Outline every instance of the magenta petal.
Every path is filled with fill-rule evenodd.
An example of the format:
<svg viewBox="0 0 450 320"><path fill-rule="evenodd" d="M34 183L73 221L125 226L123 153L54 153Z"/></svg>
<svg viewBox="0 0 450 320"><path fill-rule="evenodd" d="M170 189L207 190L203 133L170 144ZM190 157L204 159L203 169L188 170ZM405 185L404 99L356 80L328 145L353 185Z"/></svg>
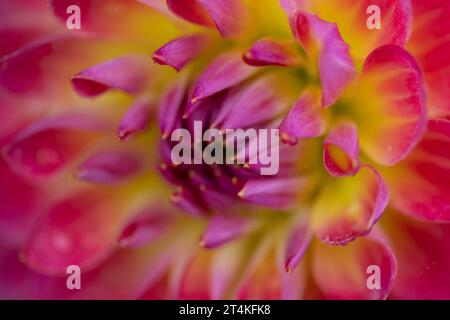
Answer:
<svg viewBox="0 0 450 320"><path fill-rule="evenodd" d="M179 72L187 64L199 55L205 48L207 39L206 35L200 34L195 35L179 37L169 42L155 52L152 56L154 62L163 65L169 65Z"/></svg>
<svg viewBox="0 0 450 320"><path fill-rule="evenodd" d="M134 248L149 244L151 242L161 236L167 229L172 221L172 217L170 213L165 211L154 208L148 208L141 213L131 219L125 227L119 237L118 241L121 246Z"/></svg>
<svg viewBox="0 0 450 320"><path fill-rule="evenodd" d="M71 78L73 86L80 95L88 97L95 97L105 92L110 89L118 89L133 94L137 93L143 89L148 79L148 64L144 56L134 55L124 56L105 62L101 63L79 73Z"/></svg>
<svg viewBox="0 0 450 320"><path fill-rule="evenodd" d="M239 83L253 74L257 69L246 64L242 59L240 54L233 52L228 52L216 58L200 76L195 85L191 99L193 103L206 98L221 91Z"/></svg>
<svg viewBox="0 0 450 320"><path fill-rule="evenodd" d="M312 233L309 227L309 222L305 217L299 221L297 225L294 229L289 236L285 259L285 268L288 273L295 269L300 262L304 255L311 241L312 237Z"/></svg>
<svg viewBox="0 0 450 320"><path fill-rule="evenodd" d="M190 1L182 0L166 0L167 5L172 12L188 21L201 25L206 26L214 26L214 23L206 10L204 9L199 0L188 0Z"/></svg>
<svg viewBox="0 0 450 320"><path fill-rule="evenodd" d="M314 15L299 11L295 17L294 32L300 39L308 52L314 51L310 47L314 45L310 43L312 39L316 44L319 49L319 58L318 63L319 71L322 87L322 107L327 108L336 102L353 79L356 73L354 65L350 55L349 46L345 43L340 34L336 24L325 21Z"/></svg>
<svg viewBox="0 0 450 320"><path fill-rule="evenodd" d="M222 245L238 237L247 231L248 231L251 225L249 220L236 216L225 215L217 214L210 220L206 229L202 237L201 242L202 246L212 249Z"/></svg>
<svg viewBox="0 0 450 320"><path fill-rule="evenodd" d="M117 131L117 137L122 141L131 139L134 135L138 132L144 131L147 127L149 123L151 115L152 107L151 103L151 99L147 97L141 97L135 101L133 105L128 109L121 121L119 127Z"/></svg>
<svg viewBox="0 0 450 320"><path fill-rule="evenodd" d="M186 90L186 84L184 80L182 80L170 87L164 95L158 109L158 120L160 129L163 139L167 139L171 135L172 131L181 125L181 121L183 109L183 100Z"/></svg>
<svg viewBox="0 0 450 320"><path fill-rule="evenodd" d="M107 184L122 182L138 173L143 166L140 157L136 154L125 151L110 151L108 152L102 152L95 154L90 157L80 165L75 174L78 179L92 183Z"/></svg>
<svg viewBox="0 0 450 320"><path fill-rule="evenodd" d="M238 195L243 199L250 202L278 209L285 209L290 207L301 192L306 183L304 178L274 178L270 179L266 179L252 180L248 181Z"/></svg>
<svg viewBox="0 0 450 320"><path fill-rule="evenodd" d="M352 123L343 123L331 131L324 141L323 152L323 158L324 166L331 176L337 177L356 174L359 168L359 140L356 126Z"/></svg>
<svg viewBox="0 0 450 320"><path fill-rule="evenodd" d="M299 64L301 60L300 52L295 51L294 44L289 42L284 42L267 39L260 39L254 43L252 47L244 54L244 59L247 64L254 66L290 66Z"/></svg>
<svg viewBox="0 0 450 320"><path fill-rule="evenodd" d="M214 22L218 30L223 37L231 37L237 34L244 29L247 17L247 12L245 6L241 0L197 0L207 11Z"/></svg>
<svg viewBox="0 0 450 320"><path fill-rule="evenodd" d="M310 138L314 138L322 135L325 130L326 122L321 113L320 103L313 93L304 93L291 109L280 125L280 133L283 141L290 144L296 144L299 139Z"/></svg>

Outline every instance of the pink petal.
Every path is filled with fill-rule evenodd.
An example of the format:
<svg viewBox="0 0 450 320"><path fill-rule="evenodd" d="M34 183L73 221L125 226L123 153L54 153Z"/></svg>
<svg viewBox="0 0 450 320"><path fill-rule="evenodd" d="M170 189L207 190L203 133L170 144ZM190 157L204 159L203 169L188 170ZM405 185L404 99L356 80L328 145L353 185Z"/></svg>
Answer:
<svg viewBox="0 0 450 320"><path fill-rule="evenodd" d="M323 161L325 167L331 176L339 177L337 176L355 175L359 169L359 146L357 128L353 123L343 123L331 131L325 139L323 149Z"/></svg>
<svg viewBox="0 0 450 320"><path fill-rule="evenodd" d="M186 85L185 81L181 80L170 87L165 93L159 106L158 111L158 120L160 129L163 139L167 139L171 135L172 131L180 127L181 127L181 121L183 110L183 100L185 96L186 90Z"/></svg>
<svg viewBox="0 0 450 320"><path fill-rule="evenodd" d="M144 131L147 127L150 121L151 114L152 110L152 100L147 97L141 97L135 101L133 105L129 107L127 111L121 120L117 133L119 140L123 141L127 141L134 137L134 135L138 132Z"/></svg>
<svg viewBox="0 0 450 320"><path fill-rule="evenodd" d="M207 227L202 237L201 242L202 246L209 249L217 247L222 245L238 237L248 231L251 225L249 220L236 216L216 214L209 222Z"/></svg>
<svg viewBox="0 0 450 320"><path fill-rule="evenodd" d="M318 46L318 65L322 88L322 107L326 108L332 105L337 101L354 78L356 72L349 50L349 46L343 40L336 24L325 21L316 16L304 12L298 11L294 19L294 33L298 36L309 55L314 55L314 46Z"/></svg>
<svg viewBox="0 0 450 320"><path fill-rule="evenodd" d="M192 103L201 100L237 84L249 77L256 72L257 69L249 66L243 61L241 55L233 52L229 52L223 54L214 60L200 76L197 81L194 87L191 99Z"/></svg>
<svg viewBox="0 0 450 320"><path fill-rule="evenodd" d="M148 65L144 56L132 55L134 56L124 56L99 64L81 72L71 78L73 86L80 95L88 97L95 97L111 89L116 89L124 91L131 94L137 93L143 89L148 79L149 72Z"/></svg>
<svg viewBox="0 0 450 320"><path fill-rule="evenodd" d="M11 143L4 148L4 155L6 159L15 172L25 175L47 176L57 172L80 155L89 143L93 143L100 132L109 130L109 124L97 116L71 112L49 117L36 122L29 126L19 133Z"/></svg>
<svg viewBox="0 0 450 320"><path fill-rule="evenodd" d="M195 35L179 37L169 42L155 52L152 56L154 62L163 65L168 65L174 68L175 70L180 71L190 62L198 56L205 48L207 43L207 39L206 35L200 34L195 34Z"/></svg>
<svg viewBox="0 0 450 320"><path fill-rule="evenodd" d="M205 8L201 5L199 0L192 0L188 1L184 0L167 0L167 5L172 12L185 19L189 21L200 25L213 27L214 23Z"/></svg>
<svg viewBox="0 0 450 320"><path fill-rule="evenodd" d="M389 186L392 191L392 205L401 212L417 218L435 222L446 222L450 221L450 172L449 168L450 150L450 120L433 120L428 123L428 129L420 143L408 157L390 170L386 172L386 176Z"/></svg>
<svg viewBox="0 0 450 320"><path fill-rule="evenodd" d="M54 206L31 234L23 251L23 257L26 264L33 269L42 273L50 275L64 275L68 265L77 265L83 270L87 271L97 266L107 258L113 250L115 242L120 231L120 227L124 212L125 204L119 197L108 192L97 190L88 190L78 193Z"/></svg>
<svg viewBox="0 0 450 320"><path fill-rule="evenodd" d="M119 237L118 241L121 246L134 248L146 245L158 238L165 233L172 221L172 217L170 213L156 208L150 207L140 213L132 218L125 227Z"/></svg>
<svg viewBox="0 0 450 320"><path fill-rule="evenodd" d="M356 92L357 100L353 102L359 105L354 111L358 118L358 125L361 149L377 162L384 165L394 165L406 157L411 152L423 135L426 125L426 111L422 77L419 67L413 57L402 48L394 45L387 45L377 49L369 55L364 66L363 75ZM372 125L375 120L379 125Z"/></svg>
<svg viewBox="0 0 450 320"><path fill-rule="evenodd" d="M299 139L312 138L318 137L324 133L326 126L326 122L321 110L319 102L315 95L310 92L306 92L300 97L283 120L280 126L280 131L281 139L285 142L294 145L298 143Z"/></svg>
<svg viewBox="0 0 450 320"><path fill-rule="evenodd" d="M244 54L244 59L247 64L254 66L294 66L299 64L302 60L300 55L300 51L295 49L295 44L286 42L278 41L270 39L260 39L254 43L252 47Z"/></svg>
<svg viewBox="0 0 450 320"><path fill-rule="evenodd" d="M344 247L335 247L319 244L314 248L313 259L313 276L318 285L320 290L324 295L326 299L372 300L381 299L386 299L392 289L397 272L397 262L393 252L381 233L374 231L369 237L359 238L354 242ZM368 285L368 280L373 272L369 267L378 267L380 272L380 289L375 288L369 289Z"/></svg>
<svg viewBox="0 0 450 320"><path fill-rule="evenodd" d="M366 165L361 167L357 175L350 177L333 178L321 192L313 206L311 216L312 229L320 240L328 244L339 245L345 245L354 240L358 237L367 235L370 231L375 223L379 220L387 205L388 201L388 194L386 186L380 174L372 167Z"/></svg>
<svg viewBox="0 0 450 320"><path fill-rule="evenodd" d="M298 265L301 261L309 246L312 238L312 233L309 227L309 221L305 218L299 221L296 226L289 235L285 258L285 268L288 273L292 272Z"/></svg>
<svg viewBox="0 0 450 320"><path fill-rule="evenodd" d="M107 152L100 152L92 155L77 168L75 175L78 179L91 183L106 184L120 183L136 175L143 168L142 159L136 154L125 151L111 151Z"/></svg>
<svg viewBox="0 0 450 320"><path fill-rule="evenodd" d="M239 193L239 197L250 202L274 208L281 209L290 207L297 198L306 184L305 178L273 178L271 179L266 179L252 180L248 181Z"/></svg>

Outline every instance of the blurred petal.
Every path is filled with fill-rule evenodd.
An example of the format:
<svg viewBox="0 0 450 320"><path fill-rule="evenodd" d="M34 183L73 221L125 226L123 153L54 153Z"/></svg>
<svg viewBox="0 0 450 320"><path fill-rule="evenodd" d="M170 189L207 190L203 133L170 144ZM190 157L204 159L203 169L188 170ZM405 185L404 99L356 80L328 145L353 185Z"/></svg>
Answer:
<svg viewBox="0 0 450 320"><path fill-rule="evenodd" d="M336 177L350 175L352 176L356 174L359 168L359 146L357 128L353 123L343 123L331 131L325 139L323 149L323 159L324 165L330 175Z"/></svg>
<svg viewBox="0 0 450 320"><path fill-rule="evenodd" d="M211 27L215 25L208 13L205 9L201 4L200 0L192 0L188 1L184 0L167 0L167 5L170 9L173 12L177 15L191 22L205 26L209 26Z"/></svg>
<svg viewBox="0 0 450 320"><path fill-rule="evenodd" d="M194 34L196 35L185 36L177 38L169 42L152 54L153 62L163 65L169 65L179 72L186 65L191 61L197 57L205 48L207 43L207 39L206 35L200 34Z"/></svg>
<svg viewBox="0 0 450 320"><path fill-rule="evenodd" d="M217 214L212 218L210 219L207 227L202 237L201 241L201 245L207 248L211 249L222 245L238 237L249 230L251 226L251 221L238 216L225 215L221 214Z"/></svg>
<svg viewBox="0 0 450 320"><path fill-rule="evenodd" d="M98 116L72 112L49 117L36 122L26 128L18 134L12 142L3 149L5 159L15 172L25 175L46 176L55 173L72 161L85 149L88 144L93 143L100 132L108 130L109 125L104 120L99 118Z"/></svg>
<svg viewBox="0 0 450 320"><path fill-rule="evenodd" d="M450 39L447 32L450 28L450 3L445 0L434 0L428 1L412 0L414 16L413 30L411 38L408 44L408 49L416 58L421 66L424 76L427 92L427 104L432 114L438 116L450 114L450 90L448 90L450 79L449 64L450 66Z"/></svg>
<svg viewBox="0 0 450 320"><path fill-rule="evenodd" d="M422 141L406 159L396 166L392 167L392 170L386 170L386 176L389 186L392 191L392 205L401 212L405 213L417 218L435 222L450 222L450 120L433 120L429 122L427 131Z"/></svg>
<svg viewBox="0 0 450 320"><path fill-rule="evenodd" d="M77 169L74 175L79 179L87 182L101 184L108 184L119 183L136 175L143 167L142 159L138 154L126 151L116 151L99 152L94 154L84 161Z"/></svg>
<svg viewBox="0 0 450 320"><path fill-rule="evenodd" d="M403 159L415 146L422 136L426 125L426 112L421 72L413 57L400 47L392 45L388 45L379 48L372 52L365 62L363 75L357 89L356 98L352 103L357 106L352 112L356 115L356 121L359 131L361 149L377 162L384 165L392 165Z"/></svg>
<svg viewBox="0 0 450 320"><path fill-rule="evenodd" d="M159 237L166 232L172 221L171 213L157 208L149 207L137 215L131 218L119 237L118 241L121 246L128 247L139 247L148 244Z"/></svg>
<svg viewBox="0 0 450 320"><path fill-rule="evenodd" d="M137 93L143 89L148 79L149 66L144 56L134 55L124 56L105 62L99 64L81 72L71 78L74 87L80 95L87 97L95 97L111 89L116 89L124 91L131 94Z"/></svg>
<svg viewBox="0 0 450 320"><path fill-rule="evenodd" d="M439 299L448 300L450 297L450 292L448 289L450 285L450 277L448 271L450 267L450 258L448 254L450 247L450 225L422 222L406 217L392 211L385 217L389 217L385 222L384 228L391 240L392 246L398 261L398 275L391 295L393 299L409 299L413 300L432 299Z"/></svg>
<svg viewBox="0 0 450 320"><path fill-rule="evenodd" d="M397 264L396 259L389 245L381 234L375 234L375 230L369 237L359 238L354 242L344 247L335 247L317 243L313 252L313 276L325 298L330 299L368 300L385 299L392 289L397 272ZM380 288L369 289L367 284L371 275L370 266L378 267L380 272Z"/></svg>
<svg viewBox="0 0 450 320"><path fill-rule="evenodd" d="M282 141L291 144L296 144L299 139L314 138L322 135L325 130L326 122L324 117L322 114L318 99L312 92L307 92L301 96L283 120L280 126L280 133Z"/></svg>
<svg viewBox="0 0 450 320"><path fill-rule="evenodd" d="M206 98L212 95L239 83L253 74L257 69L247 65L242 59L240 54L232 52L223 54L214 60L200 76L195 85L191 99L192 103Z"/></svg>
<svg viewBox="0 0 450 320"><path fill-rule="evenodd" d="M326 108L334 104L340 97L346 88L354 78L356 72L349 50L349 46L342 38L339 32L337 25L326 21L308 13L299 11L294 18L294 34L299 37L308 54L314 59L316 54L318 55L318 64L319 72L322 88L322 107Z"/></svg>
<svg viewBox="0 0 450 320"><path fill-rule="evenodd" d="M291 42L286 42L269 39L261 39L255 42L252 46L244 55L244 59L247 64L254 66L294 66L299 64L302 60L300 53L300 49L295 47L295 44Z"/></svg>
<svg viewBox="0 0 450 320"><path fill-rule="evenodd" d="M352 177L333 178L321 192L314 204L312 210L312 228L315 232L318 238L325 243L336 245L344 245L352 241L357 237L367 235L370 231L375 223L379 220L388 203L388 194L386 186L382 178L378 172L371 167L366 165L361 167L356 176Z"/></svg>
<svg viewBox="0 0 450 320"><path fill-rule="evenodd" d="M172 131L180 127L183 110L183 102L184 96L186 92L186 85L185 81L181 80L170 87L164 94L161 102L158 109L158 119L160 130L162 134L163 139L167 139L171 135Z"/></svg>
<svg viewBox="0 0 450 320"><path fill-rule="evenodd" d="M280 209L289 208L301 193L307 182L305 178L274 178L272 179L265 179L251 180L247 182L239 193L239 197L247 201L261 205L267 206L273 208Z"/></svg>
<svg viewBox="0 0 450 320"><path fill-rule="evenodd" d="M53 207L32 233L22 253L26 265L39 272L50 275L63 275L69 265L77 265L83 270L87 271L97 266L107 258L113 250L117 237L120 232L121 223L123 219L125 204L120 198L110 192L95 190L87 190L76 194L70 198L64 200Z"/></svg>
<svg viewBox="0 0 450 320"><path fill-rule="evenodd" d="M147 127L150 121L151 114L152 108L152 100L147 97L141 97L134 102L132 106L130 106L121 121L118 128L117 133L118 138L122 141L126 141L131 139L138 132L144 131Z"/></svg>
<svg viewBox="0 0 450 320"><path fill-rule="evenodd" d="M292 272L298 265L301 261L309 246L312 238L312 234L310 228L308 219L303 218L298 221L296 226L289 235L288 242L285 259L285 268L288 273Z"/></svg>

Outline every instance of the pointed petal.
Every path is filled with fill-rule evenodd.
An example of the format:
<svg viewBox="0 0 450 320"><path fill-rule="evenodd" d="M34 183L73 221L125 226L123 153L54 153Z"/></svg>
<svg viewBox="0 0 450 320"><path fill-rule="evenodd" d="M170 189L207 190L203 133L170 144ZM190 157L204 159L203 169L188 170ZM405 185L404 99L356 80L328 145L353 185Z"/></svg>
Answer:
<svg viewBox="0 0 450 320"><path fill-rule="evenodd" d="M450 222L450 120L433 120L429 122L427 131L424 137L420 143L408 157L390 170L387 170L385 175L389 186L392 191L392 205L401 212L405 213L417 218L435 222Z"/></svg>
<svg viewBox="0 0 450 320"><path fill-rule="evenodd" d="M111 151L101 152L94 154L84 161L77 169L74 175L79 179L87 182L99 184L109 184L120 183L136 175L143 167L142 159L138 154L130 152L114 150L116 151Z"/></svg>
<svg viewBox="0 0 450 320"><path fill-rule="evenodd" d="M261 39L255 42L252 46L244 55L244 59L247 64L254 66L294 66L300 64L302 60L299 49L296 48L294 43L291 42L281 41L265 38L266 39Z"/></svg>
<svg viewBox="0 0 450 320"><path fill-rule="evenodd" d="M200 76L195 85L191 99L192 103L206 98L212 95L237 84L244 80L256 72L257 69L247 65L242 59L240 54L233 52L229 52L224 54L223 54L214 60Z"/></svg>
<svg viewBox="0 0 450 320"><path fill-rule="evenodd" d="M412 56L400 47L391 45L378 48L370 54L365 63L362 78L357 89L356 98L352 103L358 107L353 110L358 124L361 149L377 162L384 165L392 165L403 159L415 146L421 138L424 132L426 124L426 117L425 98L421 73L417 64Z"/></svg>
<svg viewBox="0 0 450 320"><path fill-rule="evenodd" d="M303 45L310 56L315 59L315 55L317 54L319 74L322 87L322 107L326 108L332 105L337 101L354 78L356 74L356 70L349 52L349 45L342 39L337 25L326 21L308 13L299 11L295 16L294 25L294 32L300 39Z"/></svg>
<svg viewBox="0 0 450 320"><path fill-rule="evenodd" d="M123 141L127 141L133 138L136 133L140 132L145 130L149 124L152 110L152 100L148 97L141 97L134 102L132 106L130 106L125 114L121 120L117 133L119 140Z"/></svg>
<svg viewBox="0 0 450 320"><path fill-rule="evenodd" d="M369 237L359 238L354 242L344 247L337 247L321 244L317 244L313 252L313 276L325 298L330 299L369 300L386 299L393 286L397 271L397 263L393 252L387 242L381 234L375 234L376 229ZM369 277L373 274L371 267L379 268L380 274L380 284L379 288L369 289L368 284L371 284Z"/></svg>
<svg viewBox="0 0 450 320"><path fill-rule="evenodd" d="M290 207L301 192L307 183L305 178L274 178L272 179L267 179L251 180L246 183L243 189L239 192L239 196L243 199L249 202L278 209L281 209Z"/></svg>
<svg viewBox="0 0 450 320"><path fill-rule="evenodd" d="M380 174L372 167L366 165L361 167L357 175L353 177L349 177L335 178L329 182L314 204L312 210L312 227L319 239L324 242L335 245L344 245L354 240L358 237L368 234L373 226L379 219L387 206L388 200L388 194L386 186Z"/></svg>
<svg viewBox="0 0 450 320"><path fill-rule="evenodd" d="M326 125L326 122L324 116L321 111L320 104L316 95L310 92L305 92L297 101L283 120L280 126L280 133L282 141L294 145L298 143L299 139L312 138L318 137L324 133Z"/></svg>
<svg viewBox="0 0 450 320"><path fill-rule="evenodd" d="M298 221L296 226L289 235L285 258L285 266L286 272L290 273L298 266L310 244L312 237L312 232L311 232L308 219L303 218Z"/></svg>
<svg viewBox="0 0 450 320"><path fill-rule="evenodd" d="M356 174L359 169L359 146L357 128L353 123L343 123L331 131L325 139L323 149L323 159L324 165L330 175L336 177L350 175L352 176Z"/></svg>
<svg viewBox="0 0 450 320"><path fill-rule="evenodd" d="M184 80L181 80L170 87L165 93L159 106L158 111L158 120L160 129L163 139L167 139L171 135L172 131L180 127L181 127L181 122L183 111L183 100L185 96L186 90L186 84Z"/></svg>
<svg viewBox="0 0 450 320"><path fill-rule="evenodd" d="M205 48L207 43L207 36L202 34L194 34L196 35L185 36L177 38L169 42L152 54L152 58L154 62L163 65L168 65L174 68L175 70L180 71L191 61L197 57Z"/></svg>
<svg viewBox="0 0 450 320"><path fill-rule="evenodd" d="M149 65L144 56L134 55L119 57L109 61L101 63L79 73L71 78L75 90L81 95L87 97L95 97L111 89L116 89L124 91L131 94L139 93L144 88L148 78Z"/></svg>
<svg viewBox="0 0 450 320"><path fill-rule="evenodd" d="M201 242L202 246L209 249L215 248L224 244L236 238L250 230L251 225L251 221L238 216L216 214L209 222L207 227L202 237Z"/></svg>

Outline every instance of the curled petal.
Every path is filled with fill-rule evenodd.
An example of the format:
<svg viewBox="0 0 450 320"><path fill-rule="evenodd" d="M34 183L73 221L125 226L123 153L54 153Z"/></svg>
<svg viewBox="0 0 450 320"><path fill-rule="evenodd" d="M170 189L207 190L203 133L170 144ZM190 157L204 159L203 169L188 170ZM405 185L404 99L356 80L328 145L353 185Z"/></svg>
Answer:
<svg viewBox="0 0 450 320"><path fill-rule="evenodd" d="M298 65L302 60L299 51L295 47L294 43L278 41L270 39L260 39L254 43L252 47L244 54L244 59L247 64L254 66L291 66Z"/></svg>
<svg viewBox="0 0 450 320"><path fill-rule="evenodd" d="M380 174L373 168L367 165L361 167L356 176L350 177L334 178L325 188L320 194L312 209L312 227L319 239L324 242L335 245L345 245L352 241L359 236L363 236L369 233L373 226L379 219L387 206L388 200L388 194L386 186Z"/></svg>
<svg viewBox="0 0 450 320"><path fill-rule="evenodd" d="M148 208L132 218L123 229L118 239L118 243L122 246L135 248L148 244L162 235L169 227L172 221L172 217L170 213L156 208Z"/></svg>
<svg viewBox="0 0 450 320"><path fill-rule="evenodd" d="M257 69L247 65L242 59L240 54L232 52L223 54L214 60L200 76L196 83L191 97L192 103L199 101L241 82L253 74Z"/></svg>
<svg viewBox="0 0 450 320"><path fill-rule="evenodd" d="M26 175L47 176L57 172L78 156L88 144L93 142L100 132L105 131L109 129L109 124L97 116L78 113L68 113L54 116L43 119L34 123L19 133L12 142L3 149L3 153L8 163L16 172Z"/></svg>
<svg viewBox="0 0 450 320"><path fill-rule="evenodd" d="M362 78L357 89L356 100L351 103L358 106L353 111L357 119L360 137L360 146L371 158L383 165L392 165L405 158L416 145L423 135L426 125L426 113L425 100L422 77L419 67L413 57L402 48L394 45L389 45L378 48L370 54L365 63Z"/></svg>
<svg viewBox="0 0 450 320"><path fill-rule="evenodd" d="M331 131L324 141L323 152L323 161L326 168L330 175L337 177L339 176L352 175L352 176L356 174L359 168L359 147L357 129L353 123L344 123Z"/></svg>
<svg viewBox="0 0 450 320"><path fill-rule="evenodd" d="M131 56L124 56L105 62L101 63L79 73L71 78L73 86L80 95L87 97L95 97L111 89L116 89L124 91L131 94L139 93L144 88L148 79L148 64L143 56L133 55Z"/></svg>
<svg viewBox="0 0 450 320"><path fill-rule="evenodd" d="M120 141L125 141L130 139L138 132L144 131L147 127L149 123L151 115L152 108L152 104L151 100L147 97L143 97L136 100L133 105L129 107L129 108L121 120L117 131L117 135Z"/></svg>
<svg viewBox="0 0 450 320"><path fill-rule="evenodd" d="M316 95L309 92L307 92L300 97L283 120L280 126L280 133L282 141L294 145L298 143L299 139L312 138L318 137L324 133L326 126L326 122L324 116L321 111L320 104Z"/></svg>
<svg viewBox="0 0 450 320"><path fill-rule="evenodd" d="M350 53L348 44L343 40L336 24L328 22L308 13L299 11L295 16L294 25L294 33L298 36L309 55L313 57L318 53L318 64L319 72L322 88L322 107L326 108L332 105L338 100L355 76L356 72Z"/></svg>
<svg viewBox="0 0 450 320"><path fill-rule="evenodd" d="M213 21L199 0L192 0L188 1L182 0L166 0L167 5L172 12L188 21L201 25L206 26L213 27L214 23Z"/></svg>
<svg viewBox="0 0 450 320"><path fill-rule="evenodd" d="M397 274L397 262L394 254L390 246L384 238L382 234L375 234L376 229L369 237L359 238L354 242L344 247L334 247L322 244L317 244L314 249L313 254L313 275L321 291L327 299L371 300L386 299L392 288Z"/></svg>
<svg viewBox="0 0 450 320"><path fill-rule="evenodd" d="M201 244L206 248L215 248L236 238L248 231L251 226L249 220L236 216L225 215L217 214L210 220L201 240Z"/></svg>
<svg viewBox="0 0 450 320"><path fill-rule="evenodd" d="M124 151L112 151L108 152L102 152L95 154L90 157L79 166L75 174L78 179L88 182L102 184L106 184L119 183L137 174L143 167L140 157L136 154Z"/></svg>
<svg viewBox="0 0 450 320"><path fill-rule="evenodd" d="M169 65L179 72L186 65L191 61L197 57L206 47L207 37L202 34L197 34L195 35L179 37L169 42L155 52L152 56L154 62L163 65Z"/></svg>
<svg viewBox="0 0 450 320"><path fill-rule="evenodd" d="M405 213L417 218L435 222L450 222L450 120L433 120L428 123L427 132L420 143L406 159L385 172L389 187L392 191L392 205L401 212Z"/></svg>
<svg viewBox="0 0 450 320"><path fill-rule="evenodd" d="M247 201L258 204L274 208L281 209L290 207L301 192L307 183L306 178L276 178L272 179L267 179L251 180L247 182L239 193L239 197Z"/></svg>

